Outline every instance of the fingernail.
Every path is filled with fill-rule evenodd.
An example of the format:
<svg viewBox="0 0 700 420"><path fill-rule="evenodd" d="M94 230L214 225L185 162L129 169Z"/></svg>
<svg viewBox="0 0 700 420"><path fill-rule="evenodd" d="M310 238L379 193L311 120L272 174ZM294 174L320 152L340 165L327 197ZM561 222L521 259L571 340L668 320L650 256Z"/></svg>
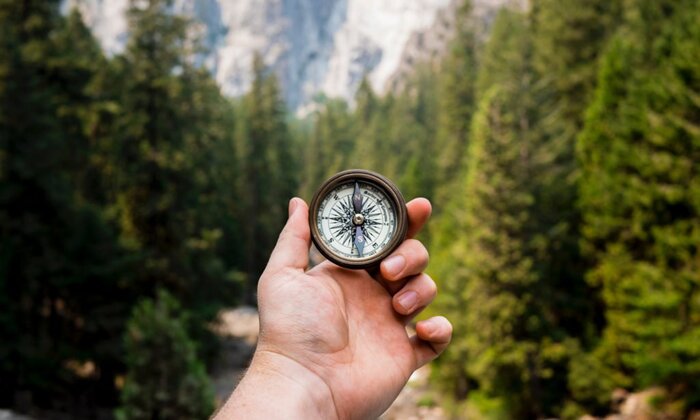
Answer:
<svg viewBox="0 0 700 420"><path fill-rule="evenodd" d="M386 271L390 276L394 276L400 273L403 269L406 263L405 258L401 255L396 255L386 259L383 263L384 267Z"/></svg>
<svg viewBox="0 0 700 420"><path fill-rule="evenodd" d="M291 198L293 199L290 199L288 209L288 217L291 217L298 205L297 201L295 198Z"/></svg>
<svg viewBox="0 0 700 420"><path fill-rule="evenodd" d="M418 297L417 292L410 290L405 292L398 296L398 303L404 310L407 313L414 309L417 303Z"/></svg>

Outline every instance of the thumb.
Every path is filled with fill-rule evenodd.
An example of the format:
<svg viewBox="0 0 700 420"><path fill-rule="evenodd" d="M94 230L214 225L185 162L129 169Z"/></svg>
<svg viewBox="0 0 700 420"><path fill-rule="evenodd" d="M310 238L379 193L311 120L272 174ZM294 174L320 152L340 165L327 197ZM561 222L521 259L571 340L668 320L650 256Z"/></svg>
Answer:
<svg viewBox="0 0 700 420"><path fill-rule="evenodd" d="M284 268L291 268L303 270L307 267L308 263L310 243L310 230L308 222L308 206L302 199L295 197L289 201L289 217L285 226L280 234L276 245L272 253L265 271L275 272Z"/></svg>

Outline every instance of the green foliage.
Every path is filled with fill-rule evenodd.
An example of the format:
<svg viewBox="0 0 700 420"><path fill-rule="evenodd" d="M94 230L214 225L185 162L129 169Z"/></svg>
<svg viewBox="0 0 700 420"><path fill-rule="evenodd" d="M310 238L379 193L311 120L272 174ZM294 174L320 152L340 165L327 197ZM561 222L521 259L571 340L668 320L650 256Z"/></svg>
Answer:
<svg viewBox="0 0 700 420"><path fill-rule="evenodd" d="M316 189L326 179L332 175L349 167L348 162L353 150L353 125L347 103L340 100L330 100L319 109L314 117L314 125L305 143L303 161L307 163L303 169L302 175L303 183L300 187L300 195L310 201Z"/></svg>
<svg viewBox="0 0 700 420"><path fill-rule="evenodd" d="M356 108L352 120L355 127L355 143L347 160L347 165L351 167L364 168L374 170L385 169L385 162L388 157L396 157L397 153L391 153L391 145L387 138L388 132L392 129L387 114L394 103L393 98L389 98L385 101L377 97L366 76L362 81L356 94Z"/></svg>
<svg viewBox="0 0 700 420"><path fill-rule="evenodd" d="M139 296L152 294L156 287L169 289L191 313L190 331L201 354L210 359L216 349L207 325L221 308L235 303L242 264L241 249L235 246L240 231L236 215L239 203L234 186L237 180L231 109L206 71L188 66L184 38L187 22L170 14L168 1L135 2L130 9L131 37L125 55L106 59L76 10L62 18L56 2L0 2L0 153L0 303L6 306L0 318L0 376L0 404L11 407L19 396L39 407L81 413L116 404L115 378L125 369L120 339L132 306ZM75 367L82 364L96 367L85 374Z"/></svg>
<svg viewBox="0 0 700 420"><path fill-rule="evenodd" d="M550 28L540 27L537 18L557 12L558 18L577 20L576 15L558 14L558 4L542 2L528 15L505 11L498 14L480 59L476 90L480 98L479 107L473 118L464 168L454 195L436 224L433 272L442 291L436 312L447 313L458 331L446 353L439 361L441 381L459 398L467 398L467 410L491 418L509 417L526 418L560 414L571 393L567 386L567 367L579 347L578 341L588 339L593 304L581 274L583 265L578 252L574 146L577 121L567 119L561 110L567 100L568 90L558 85L558 77L569 77L565 72L541 74L544 62L554 63L579 52L575 43L560 32L555 40ZM584 34L594 23L583 20L571 34ZM560 51L555 55L544 54L539 49L544 41ZM552 125L550 112L560 118Z"/></svg>
<svg viewBox="0 0 700 420"><path fill-rule="evenodd" d="M438 202L448 201L457 183L456 177L463 169L468 142L469 129L472 115L476 106L476 86L477 72L476 53L477 45L472 16L472 7L471 0L463 0L456 11L456 21L454 37L451 41L447 55L441 64L438 87L440 112L438 116L438 125L435 133L436 155L435 171L437 180L435 197ZM438 214L442 209L437 206Z"/></svg>
<svg viewBox="0 0 700 420"><path fill-rule="evenodd" d="M700 52L700 6L697 1L683 1L670 5L640 4L641 15L633 15L628 30L614 39L603 61L598 91L588 113L578 149L583 171L580 193L585 225L583 231L587 251L594 260L594 266L587 276L591 284L601 289L607 324L599 346L593 354L615 372L622 374L615 385L642 387L660 383L686 388L689 396L696 392L700 375L698 360L700 321L697 317L699 273L698 258L700 207L697 199L700 185L696 169L700 160L700 101L700 68L697 57Z"/></svg>
<svg viewBox="0 0 700 420"><path fill-rule="evenodd" d="M255 56L253 66L254 78L250 92L243 98L243 108L240 121L241 126L237 141L242 175L238 180L240 197L243 199L241 211L238 215L243 224L243 237L235 240L256 246L246 246L246 271L249 277L248 294L252 297L257 289L257 278L264 268L276 241L277 236L286 219L288 202L298 187L298 168L292 148L292 137L286 121L286 111L276 77L267 72L260 56Z"/></svg>
<svg viewBox="0 0 700 420"><path fill-rule="evenodd" d="M237 214L229 193L216 196L224 184L235 185L233 174L221 171L210 163L236 167L236 156L231 153L215 157L220 149L234 142L229 130L232 123L225 113L229 109L206 71L192 67L186 59L194 52L187 47L187 20L169 12L171 1L153 0L146 2L134 1L130 5L128 17L131 30L125 53L113 59L112 84L102 87L113 99L115 110L103 116L108 147L105 160L109 170L109 183L106 187L108 207L118 226L122 240L133 254L140 258L140 263L131 280L135 293L150 295L157 288L167 288L197 318L192 335L207 344L201 347L208 357L213 356L215 343L205 324L213 319L220 307L235 303L239 267L233 266L240 260L222 254L240 232L234 218Z"/></svg>
<svg viewBox="0 0 700 420"><path fill-rule="evenodd" d="M442 363L442 369L460 372L475 383L484 398L498 400L501 409L519 418L550 414L560 399L562 377L556 374L566 354L565 334L558 323L555 302L541 298L552 293L552 279L544 276L538 269L541 264L537 251L538 205L536 194L542 145L529 129L536 116L531 93L533 76L529 66L530 39L523 15L503 11L496 20L490 41L484 53L485 65L495 63L492 55L509 56L509 74L502 70L503 80L492 78L491 87L485 92L473 121L463 194L451 210L463 214L463 220L447 258L453 260L451 272L440 272L443 289L449 297L444 309L457 320L456 329L470 333L455 338L455 347Z"/></svg>
<svg viewBox="0 0 700 420"><path fill-rule="evenodd" d="M128 323L124 339L125 343L127 374L121 396L122 406L116 413L118 419L204 419L211 415L213 408L213 391L203 365L197 358L194 343L187 334L187 315L173 297L161 289L155 300L145 299L135 307Z"/></svg>
<svg viewBox="0 0 700 420"><path fill-rule="evenodd" d="M29 392L36 404L49 407L61 400L68 404L81 397L70 389L79 389L84 380L67 368L68 362L90 360L100 363L106 378L110 378L119 357L117 337L121 334L120 320L128 315L130 295L121 285L131 265L99 203L93 201L84 186L85 164L90 159L89 140L82 129L82 116L90 113L89 86L101 56L89 34L75 14L66 21L60 19L55 2L19 2L3 1L0 6L0 209L0 301L4 305L0 323L0 377L0 404L10 405L18 391ZM85 392L90 399L111 391L112 384L91 376L94 388Z"/></svg>
<svg viewBox="0 0 700 420"><path fill-rule="evenodd" d="M569 366L568 382L573 399L569 402L570 412L582 406L596 413L604 414L609 407L611 394L616 387L628 388L632 385L623 371L614 368L614 355L609 346L601 345L591 352L585 352L578 348L573 352Z"/></svg>
<svg viewBox="0 0 700 420"><path fill-rule="evenodd" d="M540 82L555 92L550 106L557 117L548 119L546 126L561 136L573 137L577 134L583 122L583 112L589 103L595 84L598 67L597 62L609 38L621 21L622 7L623 0L539 0L534 2L532 15L534 35L534 51L533 64L541 78Z"/></svg>
<svg viewBox="0 0 700 420"><path fill-rule="evenodd" d="M142 5L132 4L129 10L130 25L133 29L125 55L116 61L120 71L129 71L129 77L124 77L118 98L120 107L129 112L119 112L114 123L114 148L112 157L116 169L114 195L115 208L122 233L136 251L143 251L145 259L143 278L150 288L165 284L172 288L190 292L193 288L192 280L207 278L196 266L209 265L189 258L189 248L194 240L207 247L208 237L215 237L198 218L201 213L192 211L200 204L200 191L208 180L191 175L200 170L196 165L206 150L201 143L207 140L197 132L200 122L197 114L191 113L193 99L188 97L186 73L194 70L185 68L184 51L178 50L185 40L185 21L167 12L168 2L155 0ZM184 75L174 74L178 68Z"/></svg>

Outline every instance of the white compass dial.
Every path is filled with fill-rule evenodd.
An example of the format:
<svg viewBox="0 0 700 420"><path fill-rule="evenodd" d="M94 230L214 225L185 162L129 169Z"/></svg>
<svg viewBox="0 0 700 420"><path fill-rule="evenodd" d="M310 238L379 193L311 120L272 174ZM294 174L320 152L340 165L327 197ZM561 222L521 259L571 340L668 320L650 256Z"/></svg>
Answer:
<svg viewBox="0 0 700 420"><path fill-rule="evenodd" d="M380 189L370 183L360 181L341 184L329 192L319 205L316 220L319 234L325 245L339 255L349 259L360 260L369 258L383 251L390 243L396 232L396 210L391 201ZM360 196L362 201L361 207L356 205ZM354 210L360 208L359 213Z"/></svg>

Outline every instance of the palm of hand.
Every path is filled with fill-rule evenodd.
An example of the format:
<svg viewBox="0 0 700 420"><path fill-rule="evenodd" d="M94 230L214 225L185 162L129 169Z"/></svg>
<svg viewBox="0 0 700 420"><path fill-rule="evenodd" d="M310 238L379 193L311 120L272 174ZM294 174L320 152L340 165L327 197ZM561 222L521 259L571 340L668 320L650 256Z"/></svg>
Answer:
<svg viewBox="0 0 700 420"><path fill-rule="evenodd" d="M317 375L329 386L338 413L342 418L377 416L393 401L417 365L413 349L405 329L405 318L396 313L392 307L391 294L364 270L347 270L325 262L305 273L292 270L263 277L260 284L261 306L261 333L259 350L279 353L291 358ZM367 412L358 412L357 407L362 407Z"/></svg>

